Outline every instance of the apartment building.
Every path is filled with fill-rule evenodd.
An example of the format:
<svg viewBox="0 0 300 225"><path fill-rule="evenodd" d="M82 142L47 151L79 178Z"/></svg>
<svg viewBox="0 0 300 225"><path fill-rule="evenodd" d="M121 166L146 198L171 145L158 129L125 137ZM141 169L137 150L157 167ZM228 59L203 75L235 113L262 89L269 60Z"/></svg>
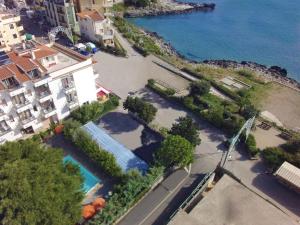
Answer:
<svg viewBox="0 0 300 225"><path fill-rule="evenodd" d="M46 10L46 18L49 23L53 26L62 26L69 29L71 31L77 33L79 33L79 29L77 20L76 18L74 5L72 0L45 0L44 3Z"/></svg>
<svg viewBox="0 0 300 225"><path fill-rule="evenodd" d="M12 45L20 43L24 40L25 40L25 34L24 29L20 22L20 16L2 8L1 10L0 8L0 51L8 51L10 50Z"/></svg>
<svg viewBox="0 0 300 225"><path fill-rule="evenodd" d="M97 97L95 80L96 76L93 69L93 63L91 58L85 57L56 43L51 46L41 45L32 41L15 46L11 52L6 53L2 52L0 56L0 143L20 138L25 133L30 133L35 131L41 127L53 122L59 121L69 115L72 110L81 105L95 101Z"/></svg>
<svg viewBox="0 0 300 225"><path fill-rule="evenodd" d="M100 13L95 10L90 10L92 11L84 11L80 13L77 13L81 36L91 41L98 42L105 46L114 46L114 31L112 27L111 22L108 18L104 18Z"/></svg>

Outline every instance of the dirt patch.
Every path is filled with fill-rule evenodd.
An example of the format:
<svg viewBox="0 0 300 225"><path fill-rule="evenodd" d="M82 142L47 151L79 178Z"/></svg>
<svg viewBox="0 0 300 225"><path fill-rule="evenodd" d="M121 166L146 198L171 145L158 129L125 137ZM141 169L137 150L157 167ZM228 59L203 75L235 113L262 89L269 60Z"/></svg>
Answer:
<svg viewBox="0 0 300 225"><path fill-rule="evenodd" d="M285 126L291 129L300 128L300 92L298 92L289 88L283 86L277 85L275 85L264 100L261 103L262 110L267 110L276 116L284 125Z"/></svg>

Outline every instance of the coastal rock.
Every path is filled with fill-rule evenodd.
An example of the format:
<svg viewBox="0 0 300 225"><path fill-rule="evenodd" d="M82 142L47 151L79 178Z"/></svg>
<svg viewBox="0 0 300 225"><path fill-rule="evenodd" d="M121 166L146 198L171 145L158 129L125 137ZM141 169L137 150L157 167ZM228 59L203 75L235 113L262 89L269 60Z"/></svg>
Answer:
<svg viewBox="0 0 300 225"><path fill-rule="evenodd" d="M185 3L174 1L173 0L173 5L167 7L161 6L156 6L144 8L139 8L129 9L124 13L124 17L132 18L136 17L155 16L166 15L179 14L183 14L192 12L197 11L202 11L206 12L214 10L216 5L213 3Z"/></svg>

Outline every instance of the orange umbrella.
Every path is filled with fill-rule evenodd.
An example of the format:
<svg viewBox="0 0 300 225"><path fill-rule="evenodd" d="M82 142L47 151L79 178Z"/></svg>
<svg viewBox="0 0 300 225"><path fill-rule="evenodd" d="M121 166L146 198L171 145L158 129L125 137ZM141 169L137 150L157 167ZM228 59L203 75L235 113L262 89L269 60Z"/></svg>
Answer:
<svg viewBox="0 0 300 225"><path fill-rule="evenodd" d="M92 217L96 212L95 208L93 208L95 207L91 205L87 205L83 207L82 211L82 215L84 219L88 219Z"/></svg>
<svg viewBox="0 0 300 225"><path fill-rule="evenodd" d="M95 210L98 210L104 207L105 205L105 199L104 199L100 197L98 198L97 198L93 201L92 205L94 206Z"/></svg>
<svg viewBox="0 0 300 225"><path fill-rule="evenodd" d="M62 133L64 125L63 127L63 124L59 124L61 125L56 126L54 132L55 130L55 134L58 134Z"/></svg>

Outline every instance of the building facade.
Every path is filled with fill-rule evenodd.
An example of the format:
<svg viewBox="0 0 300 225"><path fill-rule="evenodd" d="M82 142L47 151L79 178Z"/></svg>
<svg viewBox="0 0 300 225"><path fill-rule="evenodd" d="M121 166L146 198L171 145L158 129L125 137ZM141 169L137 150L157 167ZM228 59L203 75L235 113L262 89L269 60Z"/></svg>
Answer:
<svg viewBox="0 0 300 225"><path fill-rule="evenodd" d="M81 36L91 41L98 42L99 42L104 46L109 46L113 47L114 45L114 31L112 27L111 22L108 18L104 18L100 13L95 10L90 10L92 11L84 11L80 13L77 13Z"/></svg>
<svg viewBox="0 0 300 225"><path fill-rule="evenodd" d="M9 51L11 48L11 46L20 43L24 40L25 40L25 34L24 29L20 22L20 16L16 14L10 13L7 10L5 13L4 9L1 9L0 14L0 51Z"/></svg>
<svg viewBox="0 0 300 225"><path fill-rule="evenodd" d="M74 5L72 0L45 0L44 3L46 10L46 18L49 23L53 26L62 26L69 29L71 31L77 33L79 33L79 29L77 20L76 18Z"/></svg>
<svg viewBox="0 0 300 225"><path fill-rule="evenodd" d="M81 105L95 101L97 97L95 80L96 76L94 72L92 59L83 56L75 52L57 44L51 46L41 45L34 42L27 42L15 47L11 52L0 56L0 137L0 143L14 140L21 137L25 133L30 133L34 132L41 127L46 126L51 122L56 122L68 116L72 110Z"/></svg>

